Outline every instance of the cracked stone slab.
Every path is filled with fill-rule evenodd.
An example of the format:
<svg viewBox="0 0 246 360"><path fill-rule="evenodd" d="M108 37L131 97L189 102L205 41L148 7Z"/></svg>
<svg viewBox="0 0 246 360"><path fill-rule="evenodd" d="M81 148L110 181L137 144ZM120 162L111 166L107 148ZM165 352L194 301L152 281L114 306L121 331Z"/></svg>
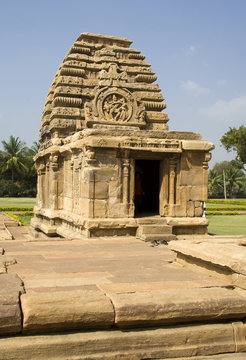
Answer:
<svg viewBox="0 0 246 360"><path fill-rule="evenodd" d="M22 287L22 282L18 276L14 274L1 274L0 277L0 335L4 335L15 334L21 331L21 314L19 298L20 294L24 292L23 285Z"/></svg>
<svg viewBox="0 0 246 360"><path fill-rule="evenodd" d="M101 328L109 328L114 322L114 310L110 299L103 294L100 290L74 290L72 291L59 291L53 292L31 293L25 294L21 296L21 303L23 315L23 332L37 332L60 331L76 329Z"/></svg>
<svg viewBox="0 0 246 360"><path fill-rule="evenodd" d="M106 294L110 297L115 309L115 324L119 327L145 326L175 324L180 324L189 322L219 319L228 319L232 318L239 319L246 316L246 305L245 296L234 290L227 288L214 287L210 288L195 288L185 291L182 289L145 292L123 293Z"/></svg>
<svg viewBox="0 0 246 360"><path fill-rule="evenodd" d="M185 290L193 288L213 287L224 286L228 285L226 282L218 279L211 279L207 278L209 279L204 279L188 281L189 280L171 281L166 281L144 282L122 283L99 284L97 285L103 292L108 293L128 293L139 292L160 290L177 289L183 289Z"/></svg>
<svg viewBox="0 0 246 360"><path fill-rule="evenodd" d="M12 257L3 255L0 255L0 274L8 273L7 272L7 266L12 265L17 263L16 259Z"/></svg>
<svg viewBox="0 0 246 360"><path fill-rule="evenodd" d="M2 263L6 266L13 265L17 263L16 259L13 257L4 255L0 255L0 263Z"/></svg>

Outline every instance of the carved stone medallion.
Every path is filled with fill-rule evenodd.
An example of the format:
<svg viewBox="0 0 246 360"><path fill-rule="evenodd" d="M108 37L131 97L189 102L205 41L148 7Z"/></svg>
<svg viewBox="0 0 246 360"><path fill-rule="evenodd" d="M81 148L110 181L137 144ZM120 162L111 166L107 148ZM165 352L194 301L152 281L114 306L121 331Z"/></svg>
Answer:
<svg viewBox="0 0 246 360"><path fill-rule="evenodd" d="M116 93L112 93L112 94L107 95L104 99L101 105L102 109L100 109L103 114L103 116L106 120L118 122L128 122L132 114L132 105L125 97L120 94Z"/></svg>
<svg viewBox="0 0 246 360"><path fill-rule="evenodd" d="M145 126L144 112L144 108L139 104L133 95L129 91L125 89L120 89L115 87L109 88L107 87L100 90L95 97L94 101L91 104L87 102L85 105L85 115L87 124L99 123L103 124L120 125L124 125Z"/></svg>

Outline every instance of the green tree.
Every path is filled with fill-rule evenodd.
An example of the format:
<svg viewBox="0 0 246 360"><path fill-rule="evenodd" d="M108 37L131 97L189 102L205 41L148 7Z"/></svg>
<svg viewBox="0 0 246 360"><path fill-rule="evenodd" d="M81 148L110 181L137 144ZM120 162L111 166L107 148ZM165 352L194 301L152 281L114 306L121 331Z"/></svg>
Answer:
<svg viewBox="0 0 246 360"><path fill-rule="evenodd" d="M33 157L38 153L40 145L38 142L34 141L32 146L31 147L30 149L29 147L29 154Z"/></svg>
<svg viewBox="0 0 246 360"><path fill-rule="evenodd" d="M244 172L241 168L240 163L234 160L230 161L225 161L215 164L212 170L209 171L208 184L208 188L210 197L222 197L224 192L224 181L225 179L226 193L229 197L241 193L242 195L246 193L246 176Z"/></svg>
<svg viewBox="0 0 246 360"><path fill-rule="evenodd" d="M228 152L229 151L234 151L237 153L236 158L236 160L240 162L242 165L245 171L246 171L246 166L245 168L246 160L246 127L242 125L238 129L234 128L229 128L229 131L228 131L224 134L220 140L222 144Z"/></svg>
<svg viewBox="0 0 246 360"><path fill-rule="evenodd" d="M216 197L220 195L223 191L223 182L222 175L213 169L209 171L208 178L208 193L210 197Z"/></svg>
<svg viewBox="0 0 246 360"><path fill-rule="evenodd" d="M246 183L246 179L245 175L242 170L236 168L232 166L230 166L225 173L225 178L226 186L227 192L228 190L229 197L232 197L234 193L241 189L245 188Z"/></svg>
<svg viewBox="0 0 246 360"><path fill-rule="evenodd" d="M35 196L36 194L37 174L33 158L37 153L39 149L39 144L38 142L34 142L32 146L29 148L27 150L24 162L26 167L26 171L23 175L23 180L22 178L20 193L21 191L22 196Z"/></svg>
<svg viewBox="0 0 246 360"><path fill-rule="evenodd" d="M25 142L20 141L18 136L17 138L16 138L11 135L8 142L2 140L2 144L4 149L1 153L1 171L4 173L11 173L11 177L12 185L17 176L23 172L25 172L27 168L25 164L25 158L27 154L27 147L25 146Z"/></svg>

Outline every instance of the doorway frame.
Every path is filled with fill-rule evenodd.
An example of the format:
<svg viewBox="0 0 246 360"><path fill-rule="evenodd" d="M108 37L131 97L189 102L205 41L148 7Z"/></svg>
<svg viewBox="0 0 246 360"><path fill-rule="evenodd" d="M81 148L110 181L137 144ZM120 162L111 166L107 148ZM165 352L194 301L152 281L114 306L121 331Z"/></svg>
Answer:
<svg viewBox="0 0 246 360"><path fill-rule="evenodd" d="M135 213L135 182L136 164L136 160L147 160L145 161L158 160L159 162L159 211L157 215L162 217L166 215L165 210L166 206L168 206L168 160L166 155L158 153L154 154L141 153L137 153L132 156L131 162L132 166L131 167L129 183L130 183L129 190L129 201L131 205L131 216L136 218Z"/></svg>

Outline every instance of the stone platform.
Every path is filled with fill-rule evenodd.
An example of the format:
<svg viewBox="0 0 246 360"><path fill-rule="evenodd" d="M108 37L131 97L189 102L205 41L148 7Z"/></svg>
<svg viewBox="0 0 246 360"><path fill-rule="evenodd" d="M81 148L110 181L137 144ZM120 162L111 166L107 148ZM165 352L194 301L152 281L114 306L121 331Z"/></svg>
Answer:
<svg viewBox="0 0 246 360"><path fill-rule="evenodd" d="M207 238L173 241L167 245L154 246L133 237L114 237L77 240L35 238L26 232L21 234L21 227L15 227L18 240L0 240L1 256L0 293L0 359L43 359L57 360L114 359L190 359L194 360L217 359L246 359L246 328L244 321L246 314L246 292L243 283L246 268L244 258L246 236L235 239L227 238ZM205 263L215 264L212 270ZM222 258L226 263L220 264ZM222 266L224 270L216 271ZM242 281L236 282L236 277Z"/></svg>

